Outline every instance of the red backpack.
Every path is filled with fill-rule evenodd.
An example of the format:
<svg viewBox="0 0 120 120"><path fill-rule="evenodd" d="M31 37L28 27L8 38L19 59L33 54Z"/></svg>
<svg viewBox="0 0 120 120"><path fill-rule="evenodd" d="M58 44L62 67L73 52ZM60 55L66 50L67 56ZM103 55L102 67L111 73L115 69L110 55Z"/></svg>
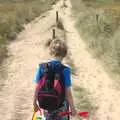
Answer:
<svg viewBox="0 0 120 120"><path fill-rule="evenodd" d="M54 64L50 62L46 63L41 64L42 70L43 68L43 73L40 78L40 80L37 87L37 99L39 103L40 108L41 108L45 109L49 111L53 111L61 107L62 106L65 99L65 92L64 79L64 75L63 71L65 67L65 66L60 63L56 64Z"/></svg>

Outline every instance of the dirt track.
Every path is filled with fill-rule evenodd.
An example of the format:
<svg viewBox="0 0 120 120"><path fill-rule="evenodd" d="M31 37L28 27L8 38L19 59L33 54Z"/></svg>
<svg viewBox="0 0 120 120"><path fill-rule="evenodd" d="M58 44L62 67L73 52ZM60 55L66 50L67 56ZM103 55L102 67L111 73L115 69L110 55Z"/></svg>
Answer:
<svg viewBox="0 0 120 120"><path fill-rule="evenodd" d="M7 120L30 120L32 113L32 104L34 88L33 80L35 79L36 70L39 63L43 61L49 60L49 56L47 51L44 46L46 42L51 36L52 33L51 26L55 24L55 11L58 10L61 18L63 22L65 28L67 32L67 41L71 54L71 58L73 59L77 69L77 77L73 79L73 85L76 86L76 85L81 86L85 88L92 93L91 98L95 100L94 103L98 107L98 111L96 113L97 120L120 120L120 99L119 101L120 96L120 92L114 89L113 82L109 77L104 71L97 60L94 58L87 52L85 44L80 38L77 32L74 27L74 21L70 18L71 10L71 5L69 0L66 0L67 8L61 7L63 3L62 0L55 5L51 11L47 12L37 19L31 23L25 26L25 30L19 34L16 41L12 42L8 47L10 57L6 60L4 64L7 68L8 72L8 78L5 85L4 89L0 93L0 118L3 118ZM75 100L78 100L77 95Z"/></svg>

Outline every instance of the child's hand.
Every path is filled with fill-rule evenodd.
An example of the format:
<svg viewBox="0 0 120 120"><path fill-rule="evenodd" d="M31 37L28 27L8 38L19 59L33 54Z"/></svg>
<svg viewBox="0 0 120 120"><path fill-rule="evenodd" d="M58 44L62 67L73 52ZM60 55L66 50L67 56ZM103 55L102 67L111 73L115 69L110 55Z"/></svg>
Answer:
<svg viewBox="0 0 120 120"><path fill-rule="evenodd" d="M37 105L35 105L37 104L33 105L34 112L37 112L39 109Z"/></svg>

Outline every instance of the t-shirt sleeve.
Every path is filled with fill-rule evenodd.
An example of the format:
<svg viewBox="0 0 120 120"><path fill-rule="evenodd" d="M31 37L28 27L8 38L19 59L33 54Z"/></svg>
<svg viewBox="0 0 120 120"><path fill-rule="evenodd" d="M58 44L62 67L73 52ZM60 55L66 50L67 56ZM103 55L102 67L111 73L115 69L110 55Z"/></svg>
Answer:
<svg viewBox="0 0 120 120"><path fill-rule="evenodd" d="M42 66L41 68L40 64L37 70L35 81L35 82L37 85L40 79L40 77L43 71Z"/></svg>
<svg viewBox="0 0 120 120"><path fill-rule="evenodd" d="M64 76L65 80L64 83L65 87L69 87L72 86L71 77L71 69L67 67L67 68L64 69Z"/></svg>

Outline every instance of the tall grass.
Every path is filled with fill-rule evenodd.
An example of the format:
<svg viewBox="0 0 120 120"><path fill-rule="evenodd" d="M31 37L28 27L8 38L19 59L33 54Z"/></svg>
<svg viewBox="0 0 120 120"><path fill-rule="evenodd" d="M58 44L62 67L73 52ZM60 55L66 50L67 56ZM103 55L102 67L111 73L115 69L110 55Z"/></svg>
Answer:
<svg viewBox="0 0 120 120"><path fill-rule="evenodd" d="M114 0L114 4L111 5L111 2L109 0L110 4L106 4L108 5L103 7L99 6L99 9L95 8L93 8L94 4L93 3L91 8L91 6L85 6L85 4L80 0L74 0L76 1L71 0L73 7L73 16L75 13L76 21L76 26L79 31L82 38L86 43L94 55L94 57L96 57L102 60L102 63L104 63L105 67L110 74L111 75L116 77L116 73L119 77L120 69L120 7L116 6L115 2ZM118 76L119 82L120 80L120 76L119 78ZM88 0L84 0L87 1L88 3Z"/></svg>
<svg viewBox="0 0 120 120"><path fill-rule="evenodd" d="M23 29L23 25L31 21L36 17L40 16L41 14L42 13L50 9L52 5L56 3L59 0L0 0L0 63L2 62L5 55L4 55L7 50L5 47L5 44L9 42L10 40L14 40L15 39L17 34Z"/></svg>

